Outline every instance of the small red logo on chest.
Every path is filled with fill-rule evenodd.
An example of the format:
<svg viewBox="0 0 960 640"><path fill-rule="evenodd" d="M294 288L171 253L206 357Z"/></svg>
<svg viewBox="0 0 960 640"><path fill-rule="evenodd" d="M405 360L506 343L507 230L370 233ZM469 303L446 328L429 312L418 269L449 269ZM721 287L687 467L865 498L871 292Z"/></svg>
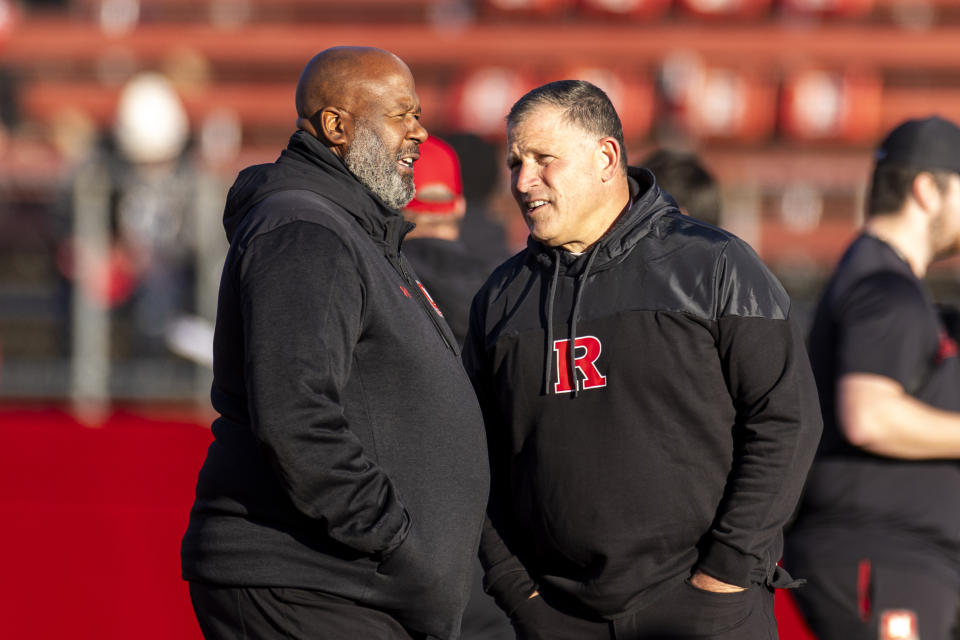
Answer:
<svg viewBox="0 0 960 640"><path fill-rule="evenodd" d="M420 289L435 311L440 317L443 317L443 313L435 302L432 297L422 283L418 279L417 284Z"/></svg>
<svg viewBox="0 0 960 640"><path fill-rule="evenodd" d="M936 362L939 363L947 359L958 355L958 345L942 328L939 332L939 343L936 358Z"/></svg>

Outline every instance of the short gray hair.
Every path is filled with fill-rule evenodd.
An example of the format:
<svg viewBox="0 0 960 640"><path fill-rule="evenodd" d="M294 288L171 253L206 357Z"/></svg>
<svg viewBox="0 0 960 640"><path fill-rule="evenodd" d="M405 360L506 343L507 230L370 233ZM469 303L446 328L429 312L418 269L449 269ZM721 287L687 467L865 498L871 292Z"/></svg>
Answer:
<svg viewBox="0 0 960 640"><path fill-rule="evenodd" d="M577 126L587 132L603 137L613 137L619 144L621 151L621 168L626 169L627 160L621 121L608 96L601 89L589 82L581 80L562 80L552 82L531 90L514 103L506 118L508 128L521 122L535 109L543 105L556 106L564 111L564 119L569 123Z"/></svg>

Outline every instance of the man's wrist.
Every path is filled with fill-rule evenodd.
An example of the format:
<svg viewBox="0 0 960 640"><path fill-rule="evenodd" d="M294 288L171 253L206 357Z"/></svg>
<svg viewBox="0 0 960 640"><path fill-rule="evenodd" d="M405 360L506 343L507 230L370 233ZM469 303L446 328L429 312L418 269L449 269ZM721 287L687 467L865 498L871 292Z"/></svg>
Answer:
<svg viewBox="0 0 960 640"><path fill-rule="evenodd" d="M724 582L705 573L697 569L690 578L690 584L695 587L702 590L719 593L731 593L743 591L746 588L740 586Z"/></svg>

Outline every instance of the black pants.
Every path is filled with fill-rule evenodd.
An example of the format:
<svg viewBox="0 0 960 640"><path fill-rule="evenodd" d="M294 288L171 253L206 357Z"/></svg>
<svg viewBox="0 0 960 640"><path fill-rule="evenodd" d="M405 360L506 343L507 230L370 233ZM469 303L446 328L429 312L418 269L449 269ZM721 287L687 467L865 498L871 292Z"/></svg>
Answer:
<svg viewBox="0 0 960 640"><path fill-rule="evenodd" d="M482 582L483 570L478 557L474 561L474 566L470 598L463 615L461 640L514 640L516 636L504 611L497 606L493 598L484 592Z"/></svg>
<svg viewBox="0 0 960 640"><path fill-rule="evenodd" d="M777 630L773 607L773 591L758 584L745 591L733 593L714 593L703 591L683 580L641 611L613 621L591 620L567 614L553 607L543 597L536 597L522 604L515 613L513 623L519 639L524 640L777 640Z"/></svg>
<svg viewBox="0 0 960 640"><path fill-rule="evenodd" d="M190 582L190 595L201 630L206 640L254 640L258 639L337 640L409 640L423 637L411 633L390 616L382 612L360 606L348 600L314 591L288 588L242 588L224 587Z"/></svg>
<svg viewBox="0 0 960 640"><path fill-rule="evenodd" d="M809 563L802 566L794 564L796 573L807 579L807 583L795 592L794 599L811 628L820 640L878 640L879 626L884 611L907 609L916 615L918 634L922 640L952 640L960 595L950 586L922 567L904 568L880 560L864 558L856 562L829 564Z"/></svg>

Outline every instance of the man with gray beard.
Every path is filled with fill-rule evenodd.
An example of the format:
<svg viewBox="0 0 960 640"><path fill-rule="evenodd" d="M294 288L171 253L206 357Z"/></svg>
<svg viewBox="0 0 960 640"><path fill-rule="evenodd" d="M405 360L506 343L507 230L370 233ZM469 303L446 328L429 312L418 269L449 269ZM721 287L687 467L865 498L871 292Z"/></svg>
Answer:
<svg viewBox="0 0 960 640"><path fill-rule="evenodd" d="M353 142L344 155L344 163L359 181L365 185L389 207L400 210L413 198L415 191L412 175L400 174L396 168L396 163L402 163L405 150L401 148L395 159L369 122L358 120Z"/></svg>
<svg viewBox="0 0 960 640"><path fill-rule="evenodd" d="M199 475L195 500L182 546L182 570L205 638L456 639L468 595L489 483L482 418L473 390L460 364L454 336L400 251L401 239L411 227L398 212L412 198L414 163L427 133L419 122L420 107L409 68L393 54L374 48L340 47L322 51L307 64L296 89L297 131L276 162L242 170L228 196L223 221L231 244L221 280L214 348L213 406L220 414L212 425L214 439Z"/></svg>

